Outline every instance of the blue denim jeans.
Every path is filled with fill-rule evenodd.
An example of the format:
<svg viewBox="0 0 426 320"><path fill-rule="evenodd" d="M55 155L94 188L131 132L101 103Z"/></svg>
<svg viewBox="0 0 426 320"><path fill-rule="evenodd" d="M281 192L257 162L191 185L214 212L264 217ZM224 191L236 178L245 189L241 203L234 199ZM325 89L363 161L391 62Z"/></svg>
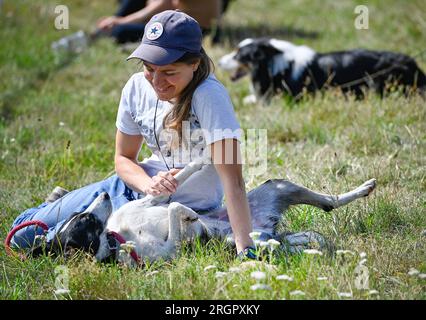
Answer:
<svg viewBox="0 0 426 320"><path fill-rule="evenodd" d="M80 213L85 211L101 192L107 192L110 196L112 202L113 212L128 202L134 200L143 195L139 195L128 187L125 184L117 175L113 175L105 180L85 186L70 192L61 198L52 203L43 203L37 207L28 209L19 215L13 223L12 228L26 221L39 220L45 223L49 228L47 235L47 240L51 240L65 221L75 213ZM43 230L35 226L29 226L18 231L14 236L11 243L15 246L23 248L31 247L33 243L35 235L43 234Z"/></svg>
<svg viewBox="0 0 426 320"><path fill-rule="evenodd" d="M111 199L113 212L128 202L145 197L143 193L139 194L128 187L125 184L116 174L104 180L88 185L70 192L61 198L52 203L43 203L37 207L31 208L26 210L17 217L13 223L12 228L24 222L35 220L39 220L45 223L49 228L47 235L47 240L53 239L56 233L61 227L65 221L75 213L79 213L84 212L97 197L101 192L107 192ZM220 206L223 198L223 190L218 176L212 164L208 165L201 170L195 173L183 183L173 195L169 198L169 202L178 202L191 208L196 211L208 211L216 208ZM35 236L43 234L43 230L39 227L33 226L29 226L18 231L14 236L12 240L12 245L16 247L27 248L32 246L34 241ZM152 177L160 171L165 171L167 170L161 162L147 160L140 164L147 174Z"/></svg>

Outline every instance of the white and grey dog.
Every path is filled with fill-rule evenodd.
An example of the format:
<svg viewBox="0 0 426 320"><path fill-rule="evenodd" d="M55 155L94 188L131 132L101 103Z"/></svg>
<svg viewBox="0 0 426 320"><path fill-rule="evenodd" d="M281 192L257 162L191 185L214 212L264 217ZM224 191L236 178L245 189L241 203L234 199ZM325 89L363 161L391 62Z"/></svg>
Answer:
<svg viewBox="0 0 426 320"><path fill-rule="evenodd" d="M108 194L102 193L85 212L73 216L58 233L56 239L46 247L50 250L56 252L60 248L62 254L75 249L81 249L91 252L100 262L110 258L121 261L128 259L128 255L121 255L116 248L116 239L111 239L110 234L118 234L126 241L132 243L134 252L142 261L146 260L169 259L174 257L179 248L184 241L191 241L198 237L207 240L213 238L232 239L232 231L225 206L202 215L179 203L164 204L164 200L168 198L163 196L157 197L150 196L127 203L112 214L112 207ZM306 204L315 206L327 211L343 206L359 198L368 196L376 186L375 179L371 179L352 191L338 195L328 195L315 192L303 187L282 179L273 179L266 182L248 193L248 199L252 216L253 230L261 233L261 240L275 239L280 241L292 252L300 250L315 242L322 248L325 244L324 239L317 233L311 231L295 233L277 233L276 228L283 214L290 205ZM175 177L180 185L193 173L199 170L203 164L192 162L179 172ZM39 248L34 253L41 253Z"/></svg>

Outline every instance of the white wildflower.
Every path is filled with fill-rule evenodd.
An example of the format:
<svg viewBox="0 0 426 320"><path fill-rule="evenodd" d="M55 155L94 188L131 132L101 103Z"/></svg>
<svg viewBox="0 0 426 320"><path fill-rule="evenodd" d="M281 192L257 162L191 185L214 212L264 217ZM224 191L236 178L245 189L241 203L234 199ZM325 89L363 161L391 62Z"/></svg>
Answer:
<svg viewBox="0 0 426 320"><path fill-rule="evenodd" d="M339 297L344 298L350 298L352 297L352 293L350 292L339 292L338 295Z"/></svg>
<svg viewBox="0 0 426 320"><path fill-rule="evenodd" d="M306 254L313 255L319 254L318 255L322 256L323 254L322 252L316 249L306 249L302 251Z"/></svg>
<svg viewBox="0 0 426 320"><path fill-rule="evenodd" d="M361 252L360 254L360 258L363 259L364 259L368 256L367 255L365 252Z"/></svg>
<svg viewBox="0 0 426 320"><path fill-rule="evenodd" d="M124 243L120 244L120 248L125 251L125 252L130 253L135 249L136 245L137 244L133 241L127 241Z"/></svg>
<svg viewBox="0 0 426 320"><path fill-rule="evenodd" d="M70 293L70 290L68 289L61 288L56 290L53 292L57 295L65 295Z"/></svg>
<svg viewBox="0 0 426 320"><path fill-rule="evenodd" d="M205 267L204 270L205 271L206 271L216 268L216 266L214 265L209 265Z"/></svg>
<svg viewBox="0 0 426 320"><path fill-rule="evenodd" d="M255 284L251 286L250 285L250 289L254 291L257 290L272 290L272 288L268 285L264 284L260 284L259 283Z"/></svg>
<svg viewBox="0 0 426 320"><path fill-rule="evenodd" d="M16 141L16 139L15 138L11 138L10 141L12 143Z"/></svg>
<svg viewBox="0 0 426 320"><path fill-rule="evenodd" d="M258 232L254 231L255 232L250 232L249 235L251 238L251 239L256 240L260 237L261 233L262 232Z"/></svg>
<svg viewBox="0 0 426 320"><path fill-rule="evenodd" d="M35 241L44 241L46 240L46 236L44 235L36 235L34 238Z"/></svg>
<svg viewBox="0 0 426 320"><path fill-rule="evenodd" d="M65 125L65 123L61 121L60 123L59 121L59 126L61 126L61 127Z"/></svg>
<svg viewBox="0 0 426 320"><path fill-rule="evenodd" d="M274 239L270 239L266 242L268 242L270 247L273 248L278 247L280 244L280 242Z"/></svg>
<svg viewBox="0 0 426 320"><path fill-rule="evenodd" d="M228 273L224 272L217 271L215 275L215 278L222 278L226 276L227 274Z"/></svg>
<svg viewBox="0 0 426 320"><path fill-rule="evenodd" d="M263 272L259 271L255 271L251 273L251 277L257 280L258 281L262 280L266 278L266 274Z"/></svg>
<svg viewBox="0 0 426 320"><path fill-rule="evenodd" d="M303 291L299 290L294 290L296 291L292 291L288 294L290 294L290 296L299 296L297 295L301 296L304 296L305 294Z"/></svg>
<svg viewBox="0 0 426 320"><path fill-rule="evenodd" d="M294 280L293 277L287 276L289 275L281 274L283 275L279 275L275 278L278 280L290 281L288 282L290 282Z"/></svg>
<svg viewBox="0 0 426 320"><path fill-rule="evenodd" d="M324 281L328 280L328 277L323 277L319 276L321 277L317 277L317 281Z"/></svg>
<svg viewBox="0 0 426 320"><path fill-rule="evenodd" d="M380 293L376 290L370 290L368 293L368 295L376 295Z"/></svg>
<svg viewBox="0 0 426 320"><path fill-rule="evenodd" d="M336 253L338 255L344 255L346 254L355 255L355 252L354 252L350 250L337 250Z"/></svg>
<svg viewBox="0 0 426 320"><path fill-rule="evenodd" d="M420 273L417 269L413 268L410 268L409 272L408 273L409 276L415 276L419 274Z"/></svg>
<svg viewBox="0 0 426 320"><path fill-rule="evenodd" d="M270 244L266 241L259 241L259 246L263 248L270 246L268 245Z"/></svg>

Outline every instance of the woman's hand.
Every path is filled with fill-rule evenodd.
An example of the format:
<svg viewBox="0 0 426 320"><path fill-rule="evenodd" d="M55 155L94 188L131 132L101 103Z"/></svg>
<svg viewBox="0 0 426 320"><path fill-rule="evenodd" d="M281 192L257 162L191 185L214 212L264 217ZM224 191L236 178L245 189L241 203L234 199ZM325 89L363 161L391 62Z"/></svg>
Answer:
<svg viewBox="0 0 426 320"><path fill-rule="evenodd" d="M178 184L177 180L173 177L182 169L172 169L167 172L160 171L156 176L151 177L151 183L145 188L144 193L149 194L155 196L164 195L168 195L172 194L176 191Z"/></svg>
<svg viewBox="0 0 426 320"><path fill-rule="evenodd" d="M101 19L97 22L97 27L102 30L105 31L111 31L112 28L117 25L121 24L121 17L111 16L109 17L105 17Z"/></svg>

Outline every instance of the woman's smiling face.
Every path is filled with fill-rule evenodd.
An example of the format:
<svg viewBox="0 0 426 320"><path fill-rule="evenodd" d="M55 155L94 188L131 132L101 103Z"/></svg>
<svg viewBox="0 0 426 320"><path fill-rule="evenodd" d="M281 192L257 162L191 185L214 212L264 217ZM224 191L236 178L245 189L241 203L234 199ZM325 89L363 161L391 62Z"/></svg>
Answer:
<svg viewBox="0 0 426 320"><path fill-rule="evenodd" d="M193 78L194 72L197 70L199 63L192 64L180 63L175 63L162 66L154 65L144 61L144 76L149 81L160 100L171 101L179 97L179 96Z"/></svg>

